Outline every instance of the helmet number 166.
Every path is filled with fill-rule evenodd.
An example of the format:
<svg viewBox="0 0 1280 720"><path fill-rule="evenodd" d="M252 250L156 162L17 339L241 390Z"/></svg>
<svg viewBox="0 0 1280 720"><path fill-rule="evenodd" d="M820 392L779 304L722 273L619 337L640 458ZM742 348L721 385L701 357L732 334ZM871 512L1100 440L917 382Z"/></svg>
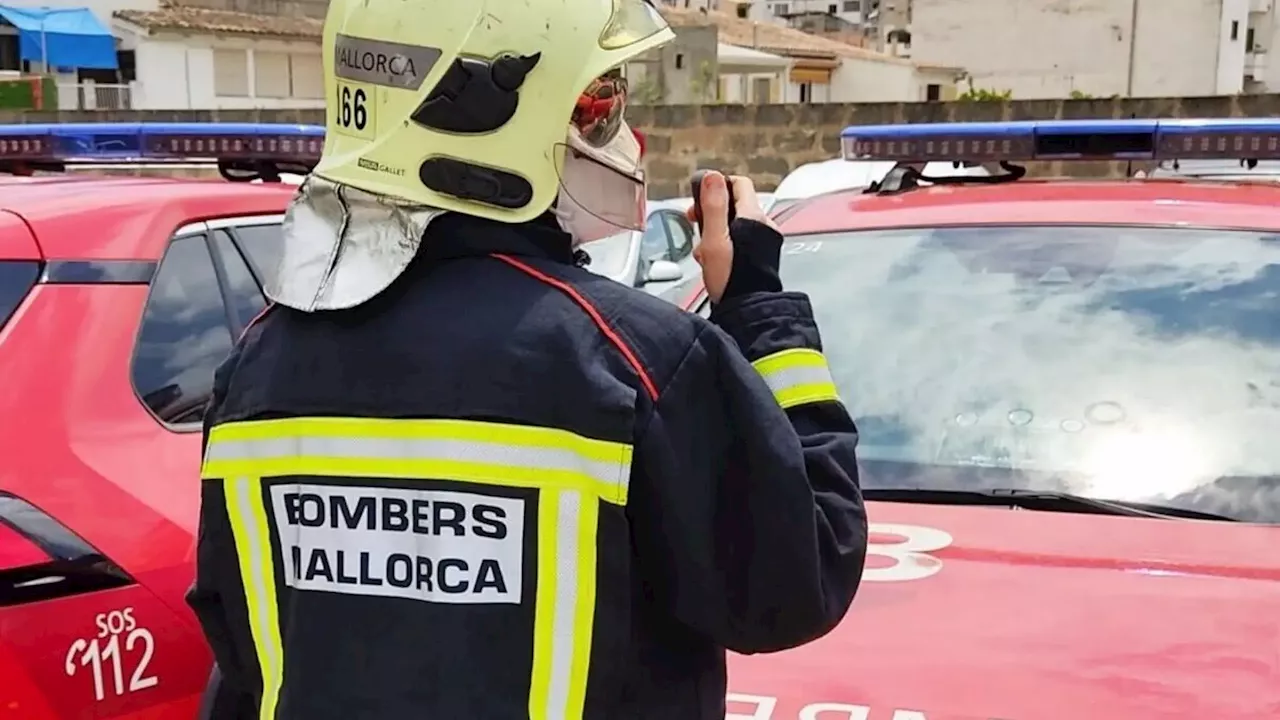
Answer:
<svg viewBox="0 0 1280 720"><path fill-rule="evenodd" d="M365 87L359 84L339 82L336 88L338 102L336 112L336 130L343 133L371 140L374 125L372 115L374 108L371 98L371 92Z"/></svg>

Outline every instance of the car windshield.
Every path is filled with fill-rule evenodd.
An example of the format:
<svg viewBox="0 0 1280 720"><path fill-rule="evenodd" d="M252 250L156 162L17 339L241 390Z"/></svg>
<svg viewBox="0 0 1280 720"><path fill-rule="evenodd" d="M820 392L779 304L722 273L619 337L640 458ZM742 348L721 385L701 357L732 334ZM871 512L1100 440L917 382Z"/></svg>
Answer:
<svg viewBox="0 0 1280 720"><path fill-rule="evenodd" d="M974 226L831 233L787 238L782 273L788 287L811 295L834 376L859 426L866 487L950 489L1019 488L1073 493L1103 499L1156 503L1262 522L1280 522L1280 284L1280 233L1146 227L1056 226Z"/></svg>
<svg viewBox="0 0 1280 720"><path fill-rule="evenodd" d="M627 269L629 257L635 234L632 230L612 236L582 245L581 249L587 252L591 259L588 269L593 272L619 281Z"/></svg>

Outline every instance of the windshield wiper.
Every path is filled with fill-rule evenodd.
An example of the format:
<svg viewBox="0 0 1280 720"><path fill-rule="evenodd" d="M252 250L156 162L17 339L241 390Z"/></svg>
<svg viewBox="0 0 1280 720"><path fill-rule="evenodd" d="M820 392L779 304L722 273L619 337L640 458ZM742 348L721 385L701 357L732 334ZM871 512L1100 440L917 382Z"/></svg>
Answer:
<svg viewBox="0 0 1280 720"><path fill-rule="evenodd" d="M1185 508L1129 501L1105 500L1062 492L1014 488L999 488L972 490L917 488L868 488L863 490L865 500L893 502L960 505L1011 506L1029 510L1069 512L1166 519L1176 518L1239 522L1233 517Z"/></svg>

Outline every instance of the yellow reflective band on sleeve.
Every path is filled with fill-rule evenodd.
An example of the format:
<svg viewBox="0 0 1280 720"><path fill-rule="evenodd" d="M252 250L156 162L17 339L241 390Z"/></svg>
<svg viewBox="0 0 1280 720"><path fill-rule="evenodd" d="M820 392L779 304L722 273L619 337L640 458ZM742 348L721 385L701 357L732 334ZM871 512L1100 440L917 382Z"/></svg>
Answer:
<svg viewBox="0 0 1280 720"><path fill-rule="evenodd" d="M224 481L226 505L233 534L247 607L251 632L262 676L263 691L259 715L260 720L274 720L283 676L283 648L281 639L275 585L274 565L265 508L262 497L262 485L257 478L237 477Z"/></svg>
<svg viewBox="0 0 1280 720"><path fill-rule="evenodd" d="M428 478L514 487L549 488L577 491L617 505L626 505L632 457L631 445L590 439L565 430L474 421L440 420L333 418L294 418L224 424L212 428L202 474L206 477L268 477L298 475L337 477Z"/></svg>
<svg viewBox="0 0 1280 720"><path fill-rule="evenodd" d="M752 363L771 389L776 399L784 409L815 402L839 401L839 396L826 360L822 353L811 349L788 349L764 357Z"/></svg>

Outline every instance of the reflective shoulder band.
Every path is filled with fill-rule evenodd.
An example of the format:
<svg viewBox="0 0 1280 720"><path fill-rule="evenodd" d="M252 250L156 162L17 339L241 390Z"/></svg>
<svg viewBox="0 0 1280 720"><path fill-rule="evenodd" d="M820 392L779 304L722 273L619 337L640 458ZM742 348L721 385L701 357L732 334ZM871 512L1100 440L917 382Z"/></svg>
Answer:
<svg viewBox="0 0 1280 720"><path fill-rule="evenodd" d="M766 356L752 363L769 386L780 405L785 408L816 402L839 401L838 391L834 383L826 360L822 353L809 349L788 349Z"/></svg>
<svg viewBox="0 0 1280 720"><path fill-rule="evenodd" d="M626 505L632 457L632 445L593 439L558 429L488 422L440 419L382 419L313 417L228 423L212 428L203 469L204 478L305 476L364 477L447 480L493 485L579 491L616 505Z"/></svg>

